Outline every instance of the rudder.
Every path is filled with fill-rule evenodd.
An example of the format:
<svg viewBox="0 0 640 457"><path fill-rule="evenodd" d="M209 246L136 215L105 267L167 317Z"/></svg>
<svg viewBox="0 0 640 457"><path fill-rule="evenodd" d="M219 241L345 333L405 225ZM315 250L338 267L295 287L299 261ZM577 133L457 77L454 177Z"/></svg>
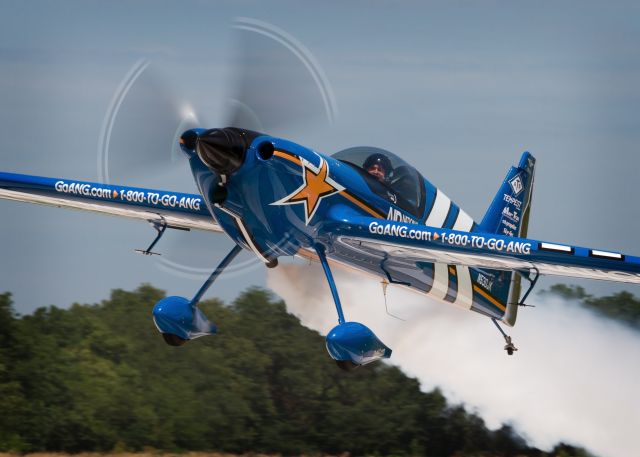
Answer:
<svg viewBox="0 0 640 457"><path fill-rule="evenodd" d="M511 167L478 228L482 232L518 237L527 237L529 219L535 171L535 158L528 152L523 152L517 167ZM513 326L516 321L518 306L521 290L521 278L519 274L509 273L510 279L510 286L506 295L506 310L502 320L506 325ZM505 272L494 271L493 274L500 274L504 277Z"/></svg>
<svg viewBox="0 0 640 457"><path fill-rule="evenodd" d="M529 152L523 152L518 167L511 167L485 215L479 227L480 231L518 237L526 237L528 225L528 219L534 179L535 159Z"/></svg>

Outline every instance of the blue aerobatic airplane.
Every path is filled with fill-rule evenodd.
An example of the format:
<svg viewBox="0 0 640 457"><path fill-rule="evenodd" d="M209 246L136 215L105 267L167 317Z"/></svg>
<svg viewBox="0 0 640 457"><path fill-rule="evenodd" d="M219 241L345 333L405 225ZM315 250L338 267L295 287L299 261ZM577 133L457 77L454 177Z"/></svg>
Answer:
<svg viewBox="0 0 640 457"><path fill-rule="evenodd" d="M230 127L219 129L190 129L180 137L180 146L189 161L200 194L185 194L166 191L6 173L0 173L0 198L94 211L150 221L159 233L145 253L149 253L166 228L195 229L225 232L236 244L192 299L170 296L157 303L152 315L167 344L176 345L217 331L196 305L213 281L242 249L252 251L268 268L276 267L280 256L301 256L321 263L334 299L339 323L326 337L327 352L342 368L350 368L390 356L391 352L366 325L346 320L331 272L331 264L342 264L426 295L434 299L478 313L511 326L515 324L517 312L541 274L556 275L640 283L640 258L621 253L528 239L527 234L536 159L528 152L510 169L482 220L477 222L404 160L385 150L359 146L328 156L287 140L244 129ZM503 333L509 355L516 349L509 337ZM527 280L528 288L521 295L521 279Z"/></svg>
<svg viewBox="0 0 640 457"><path fill-rule="evenodd" d="M396 284L442 302L478 313L492 320L506 341L505 350L512 355L516 348L499 323L511 326L540 275L558 275L636 283L640 283L640 258L610 251L536 240L527 237L536 161L527 151L508 172L483 218L477 222L404 160L388 151L370 147L354 147L328 156L290 141L246 128L241 121L225 128L186 130L179 138L179 147L188 160L199 194L189 194L160 190L0 172L0 198L97 212L148 221L157 229L157 237L143 253L149 254L167 228L196 229L225 233L236 243L192 299L172 296L160 300L153 309L153 321L168 344L177 346L198 337L215 333L216 328L197 306L207 289L242 250L249 250L269 268L277 267L280 256L301 256L321 263L334 300L338 323L326 336L326 349L342 369L349 369L391 356L391 350L364 324L346 320L331 270L338 263L381 279L384 284Z"/></svg>

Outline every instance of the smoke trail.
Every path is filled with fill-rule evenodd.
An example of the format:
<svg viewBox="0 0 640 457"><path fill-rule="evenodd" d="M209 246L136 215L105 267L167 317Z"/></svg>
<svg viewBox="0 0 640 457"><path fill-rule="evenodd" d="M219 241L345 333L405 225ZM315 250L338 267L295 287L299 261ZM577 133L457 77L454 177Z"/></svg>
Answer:
<svg viewBox="0 0 640 457"><path fill-rule="evenodd" d="M511 358L502 350L503 340L489 320L475 314L437 303L408 291L390 286L387 293L390 313L406 320L401 321L386 314L380 283L350 272L334 271L347 319L366 323L393 351L392 362L420 380L425 391L438 385L451 401L463 403L484 418L489 427L494 428L505 422L511 423L535 446L548 449L560 441L583 446L602 456L622 456L637 455L637 433L640 428L640 393L637 389L640 354L640 335L627 327L599 318L576 304L555 298L534 297L530 302L538 306L534 309L520 310L518 323L510 332L519 351ZM285 300L289 310L300 318L303 324L324 334L338 323L334 307L320 265L283 265L268 272L268 285Z"/></svg>

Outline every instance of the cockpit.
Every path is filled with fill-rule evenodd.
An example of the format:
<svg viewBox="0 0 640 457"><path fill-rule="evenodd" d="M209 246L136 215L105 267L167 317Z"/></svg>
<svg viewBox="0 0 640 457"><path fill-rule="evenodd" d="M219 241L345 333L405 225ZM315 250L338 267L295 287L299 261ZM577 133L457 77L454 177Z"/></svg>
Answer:
<svg viewBox="0 0 640 457"><path fill-rule="evenodd" d="M423 215L425 202L425 189L422 176L410 165L394 154L383 149L372 147L353 147L335 153L332 157L354 168L365 180L370 189L379 196L419 218Z"/></svg>

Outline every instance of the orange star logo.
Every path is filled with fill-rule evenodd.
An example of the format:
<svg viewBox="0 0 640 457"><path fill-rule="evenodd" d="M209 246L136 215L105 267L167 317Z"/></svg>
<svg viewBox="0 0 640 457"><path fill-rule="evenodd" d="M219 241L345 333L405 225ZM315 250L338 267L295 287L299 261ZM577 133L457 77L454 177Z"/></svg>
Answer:
<svg viewBox="0 0 640 457"><path fill-rule="evenodd" d="M303 204L305 209L305 223L308 225L317 210L322 199L329 196L342 191L345 188L329 177L329 168L327 163L324 159L320 158L320 165L316 167L305 159L301 159L303 182L301 186L285 197L271 204L282 205Z"/></svg>

